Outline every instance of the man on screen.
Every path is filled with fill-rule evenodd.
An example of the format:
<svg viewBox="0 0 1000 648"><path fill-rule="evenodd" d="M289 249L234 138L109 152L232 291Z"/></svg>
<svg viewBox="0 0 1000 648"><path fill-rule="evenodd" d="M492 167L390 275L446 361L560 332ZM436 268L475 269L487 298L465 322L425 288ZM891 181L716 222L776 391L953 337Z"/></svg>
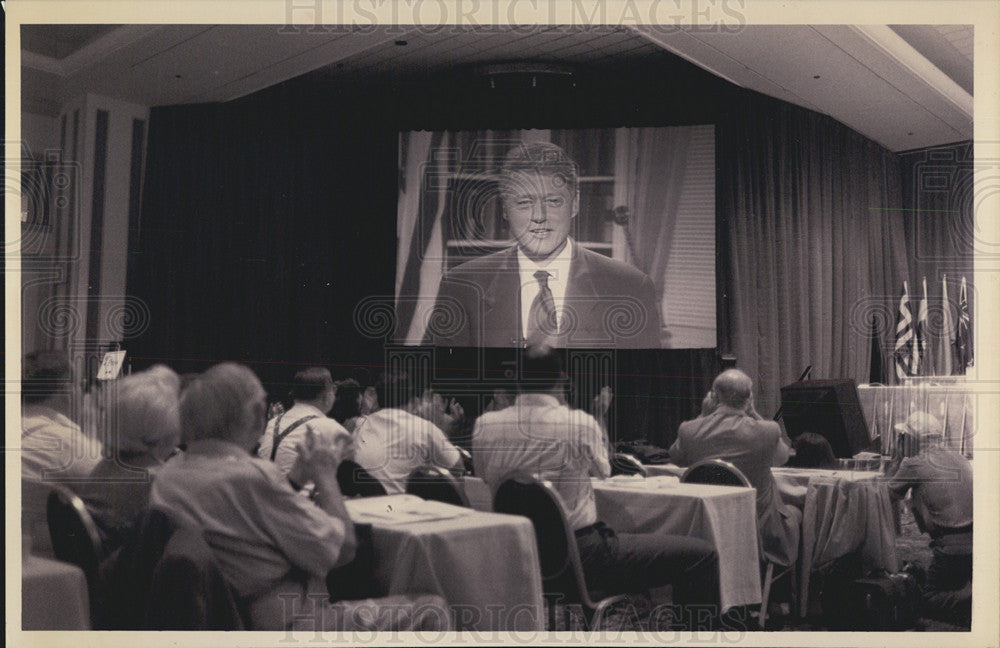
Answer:
<svg viewBox="0 0 1000 648"><path fill-rule="evenodd" d="M442 279L435 308L429 322L425 342L439 346L504 347L541 344L560 347L660 348L660 315L654 285L648 276L631 266L583 248L568 235L579 208L579 181L575 163L556 145L543 142L521 143L508 152L501 165L499 186L504 215L516 246L459 265Z"/></svg>

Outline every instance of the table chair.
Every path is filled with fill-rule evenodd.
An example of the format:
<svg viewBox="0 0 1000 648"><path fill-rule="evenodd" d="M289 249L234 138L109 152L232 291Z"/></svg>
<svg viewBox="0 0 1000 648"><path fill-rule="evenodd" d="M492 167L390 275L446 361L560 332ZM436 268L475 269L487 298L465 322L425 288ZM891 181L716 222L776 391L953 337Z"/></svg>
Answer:
<svg viewBox="0 0 1000 648"><path fill-rule="evenodd" d="M76 565L84 572L87 582L92 622L100 608L99 595L99 565L104 556L100 533L97 526L80 497L61 485L51 483L47 503L47 519L54 554L57 559Z"/></svg>
<svg viewBox="0 0 1000 648"><path fill-rule="evenodd" d="M347 497L359 496L366 497L387 495L387 491L380 481L356 462L349 460L340 462L337 472L337 481L343 495Z"/></svg>
<svg viewBox="0 0 1000 648"><path fill-rule="evenodd" d="M595 602L588 590L574 533L568 523L564 505L560 497L549 482L538 480L528 474L515 474L505 477L494 495L494 511L528 517L533 523L538 548L542 579L549 610L548 629L555 630L555 605L561 599L567 604L579 604L590 628L599 628L605 613L614 604L629 600L624 594L601 597ZM569 610L567 606L566 613L568 622Z"/></svg>
<svg viewBox="0 0 1000 648"><path fill-rule="evenodd" d="M437 466L427 465L414 469L407 478L406 493L415 495L427 500L433 500L464 507L471 508L463 488L455 477L449 471Z"/></svg>
<svg viewBox="0 0 1000 648"><path fill-rule="evenodd" d="M637 458L632 455L624 453L616 453L612 456L610 464L612 476L619 475L636 475L647 476L646 469Z"/></svg>
<svg viewBox="0 0 1000 648"><path fill-rule="evenodd" d="M719 459L708 459L696 463L686 470L681 479L681 483L693 483L723 485L742 487L752 487L747 477L732 463ZM765 558L761 548L761 561L764 570L759 626L762 630L765 626L770 593L773 583L788 575L791 582L791 600L793 611L797 608L797 579L795 573L795 564L781 568L775 573L775 563ZM758 548L763 547L758 536Z"/></svg>

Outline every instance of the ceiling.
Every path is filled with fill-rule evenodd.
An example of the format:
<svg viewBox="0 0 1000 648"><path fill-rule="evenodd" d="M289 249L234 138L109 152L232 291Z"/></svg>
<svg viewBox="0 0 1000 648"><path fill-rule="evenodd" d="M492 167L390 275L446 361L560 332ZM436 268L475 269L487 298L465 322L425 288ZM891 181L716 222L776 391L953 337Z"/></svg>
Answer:
<svg viewBox="0 0 1000 648"><path fill-rule="evenodd" d="M403 77L450 71L498 61L547 61L595 70L626 66L672 53L734 83L829 115L892 150L901 151L973 138L973 26L955 25L855 26L747 25L736 32L688 28L531 26L428 29L392 26L356 31L337 28L292 28L273 25L23 25L22 30L22 110L44 115L57 115L63 103L83 93L92 92L150 106L228 101L304 74L345 78Z"/></svg>

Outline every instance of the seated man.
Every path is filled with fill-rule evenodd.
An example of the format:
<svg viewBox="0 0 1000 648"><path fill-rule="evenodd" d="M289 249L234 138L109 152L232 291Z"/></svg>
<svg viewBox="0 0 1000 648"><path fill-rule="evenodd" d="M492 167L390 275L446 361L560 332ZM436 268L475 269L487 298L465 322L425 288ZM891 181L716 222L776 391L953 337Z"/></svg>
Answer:
<svg viewBox="0 0 1000 648"><path fill-rule="evenodd" d="M325 579L330 569L351 562L356 546L354 531L334 476L344 445L326 445L308 427L290 475L297 482L314 481L317 505L293 490L287 478L270 462L249 455L265 422L266 394L256 376L243 365L224 363L211 368L189 384L181 399L181 418L187 450L167 463L153 483L150 505L162 508L180 523L201 529L223 574L239 596L249 603L252 630L292 629L297 614L308 629L411 629L448 626L448 618L440 598L394 596L386 599L316 604L327 599Z"/></svg>
<svg viewBox="0 0 1000 648"><path fill-rule="evenodd" d="M802 512L791 506L782 505L770 467L783 465L789 457L790 445L777 422L763 420L753 407L752 380L739 369L728 369L718 376L712 385L712 399L717 405L710 413L680 424L676 440L669 450L671 461L680 466L689 466L706 459L719 459L731 462L746 476L756 490L758 527L765 556L777 564L786 566L794 563L797 557Z"/></svg>
<svg viewBox="0 0 1000 648"><path fill-rule="evenodd" d="M355 452L354 460L380 481L390 495L405 492L407 478L414 469L426 465L433 465L460 473L463 467L460 453L437 426L419 415L429 411L427 400L429 392L417 386L407 372L385 373L376 384L377 400L381 408L361 417L355 430L354 444Z"/></svg>
<svg viewBox="0 0 1000 648"><path fill-rule="evenodd" d="M971 620L973 485L971 464L963 455L946 447L942 440L942 424L934 417L923 412L913 412L905 423L897 426L902 434L897 445L897 451L887 470L890 495L896 502L911 493L910 507L920 530L929 535L933 556L922 592L922 615L941 619L959 625L968 626Z"/></svg>
<svg viewBox="0 0 1000 648"><path fill-rule="evenodd" d="M258 457L273 461L280 471L288 475L296 461L298 454L297 449L305 439L307 422L312 432L320 437L324 444L337 444L339 436L348 441L350 434L337 421L327 416L335 401L335 387L329 371L319 366L298 371L293 378L292 393L294 404L290 409L276 416L268 422L257 452Z"/></svg>
<svg viewBox="0 0 1000 648"><path fill-rule="evenodd" d="M512 406L498 411L486 412L476 420L473 435L473 459L476 473L495 491L510 473L524 471L551 482L565 504L569 524L574 529L588 587L603 592L633 592L672 584L674 603L681 605L703 605L717 611L719 597L718 558L710 543L700 539L662 534L619 534L598 520L590 477L608 477L610 473L607 440L598 422L585 412L568 408L560 399L566 380L558 356L549 349L528 350L523 357L520 392ZM689 623L699 616L691 609L683 618Z"/></svg>
<svg viewBox="0 0 1000 648"><path fill-rule="evenodd" d="M43 481L49 478L68 479L87 477L101 458L101 442L85 435L78 424L69 419L71 398L75 392L71 367L66 357L59 352L30 352L23 358L22 373L22 431L21 444L22 478Z"/></svg>

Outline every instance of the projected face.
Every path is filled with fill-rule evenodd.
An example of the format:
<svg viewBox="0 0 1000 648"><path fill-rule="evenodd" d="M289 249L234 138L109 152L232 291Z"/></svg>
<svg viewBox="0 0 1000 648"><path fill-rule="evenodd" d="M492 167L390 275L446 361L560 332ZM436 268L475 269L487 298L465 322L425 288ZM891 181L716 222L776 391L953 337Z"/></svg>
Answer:
<svg viewBox="0 0 1000 648"><path fill-rule="evenodd" d="M502 198L504 213L513 236L524 254L536 262L544 261L558 254L563 248L570 230L571 223L578 210L578 196L576 190L571 190L564 176L537 172L525 172L517 171L506 176L503 183Z"/></svg>

